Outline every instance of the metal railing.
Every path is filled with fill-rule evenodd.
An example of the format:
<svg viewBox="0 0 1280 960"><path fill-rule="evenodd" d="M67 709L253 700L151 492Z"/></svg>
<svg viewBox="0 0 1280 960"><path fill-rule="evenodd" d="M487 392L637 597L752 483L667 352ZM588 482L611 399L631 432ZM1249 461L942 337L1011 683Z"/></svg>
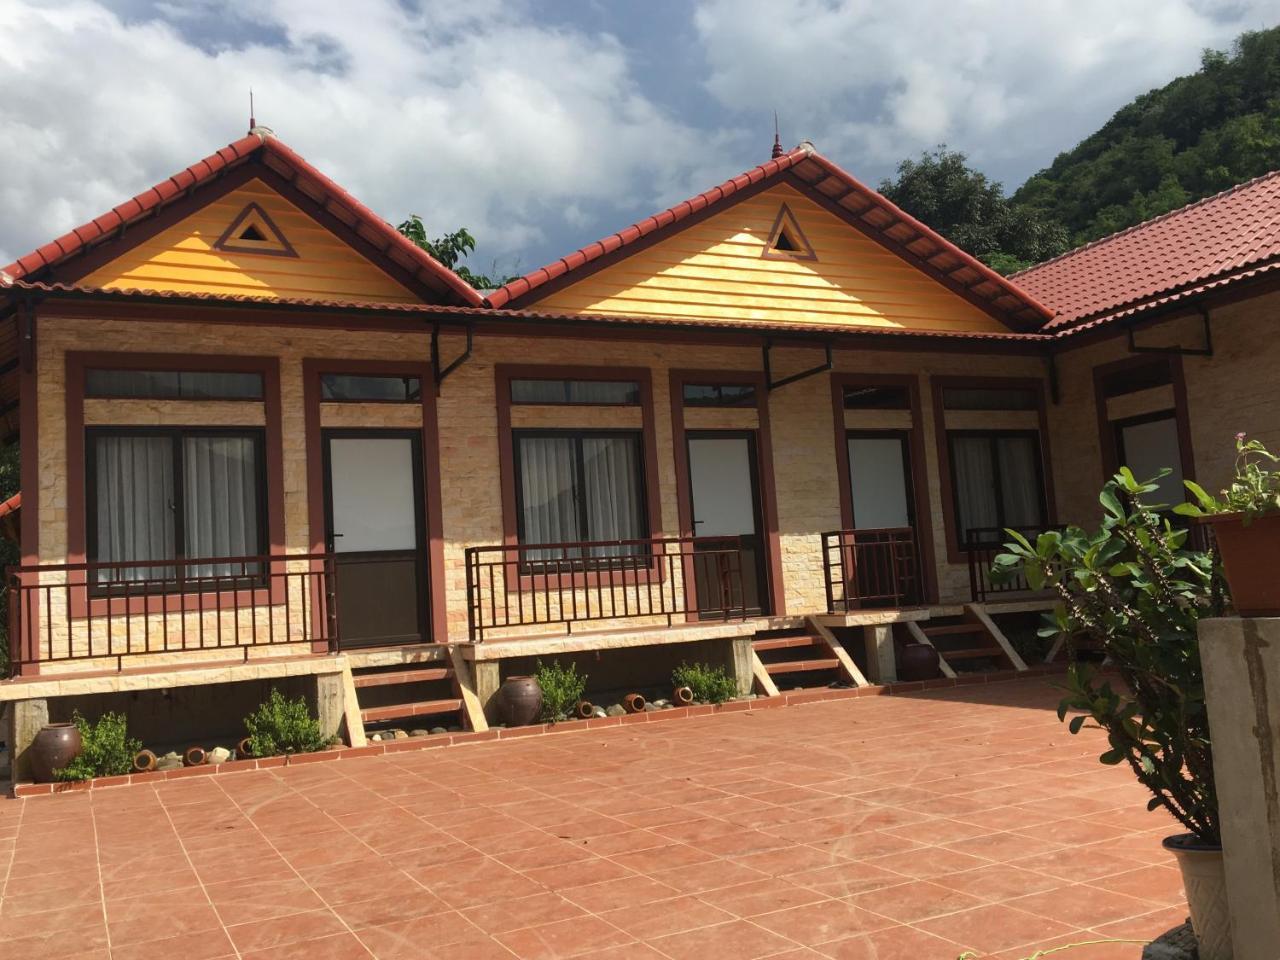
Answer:
<svg viewBox="0 0 1280 960"><path fill-rule="evenodd" d="M469 639L477 643L494 630L559 624L571 632L574 624L640 618L663 618L669 626L677 619L695 615L705 618L745 619L742 548L738 537L686 537L469 547L465 552Z"/></svg>
<svg viewBox="0 0 1280 960"><path fill-rule="evenodd" d="M914 530L908 527L841 530L822 534L824 574L828 611L833 613L868 608L892 608L919 604L922 600L917 543Z"/></svg>
<svg viewBox="0 0 1280 960"><path fill-rule="evenodd" d="M1021 526L1009 528L987 527L968 529L961 549L967 558L972 603L986 602L992 595L1021 594L1038 595L1021 575L997 584L991 573L995 557L1004 552L1004 544L1011 541L1006 529L1013 529L1033 543L1038 535L1049 530L1063 530L1063 526Z"/></svg>
<svg viewBox="0 0 1280 960"><path fill-rule="evenodd" d="M234 651L247 661L251 649L306 643L322 643L336 652L339 638L332 554L303 554L16 566L7 569L7 587L11 673L18 676L28 664L112 659L119 670L130 657L216 650Z"/></svg>

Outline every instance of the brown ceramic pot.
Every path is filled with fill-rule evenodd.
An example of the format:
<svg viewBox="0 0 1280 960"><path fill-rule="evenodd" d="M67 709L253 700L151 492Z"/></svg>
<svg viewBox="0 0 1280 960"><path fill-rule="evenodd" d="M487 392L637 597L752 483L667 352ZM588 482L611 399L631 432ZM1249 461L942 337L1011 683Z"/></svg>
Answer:
<svg viewBox="0 0 1280 960"><path fill-rule="evenodd" d="M587 719L594 716L594 705L588 701L584 700L579 700L575 707L575 715L581 719Z"/></svg>
<svg viewBox="0 0 1280 960"><path fill-rule="evenodd" d="M625 696L623 702L624 709L629 713L638 713L643 711L646 704L645 698L640 693L632 693Z"/></svg>
<svg viewBox="0 0 1280 960"><path fill-rule="evenodd" d="M28 751L28 755L33 778L37 782L46 783L54 781L54 771L64 768L82 752L82 742L79 730L74 723L52 723L44 726L36 735Z"/></svg>
<svg viewBox="0 0 1280 960"><path fill-rule="evenodd" d="M531 724L540 717L543 703L542 691L536 679L531 676L513 676L506 679L500 687L499 696L501 712L507 726L522 726Z"/></svg>
<svg viewBox="0 0 1280 960"><path fill-rule="evenodd" d="M237 742L236 749L236 759L242 759L252 757L251 742L251 737L246 737Z"/></svg>
<svg viewBox="0 0 1280 960"><path fill-rule="evenodd" d="M1280 616L1280 584L1274 573L1280 566L1280 514L1270 514L1256 518L1246 525L1242 514L1228 514L1209 518L1204 521L1211 525L1220 553L1233 604L1238 615L1245 617L1263 617Z"/></svg>
<svg viewBox="0 0 1280 960"><path fill-rule="evenodd" d="M908 681L919 681L933 679L939 676L939 655L936 649L930 645L916 642L906 644L899 649L897 661L897 672L899 680Z"/></svg>
<svg viewBox="0 0 1280 960"><path fill-rule="evenodd" d="M207 754L204 748L199 746L191 746L183 753L183 765L189 767L203 765L207 759Z"/></svg>
<svg viewBox="0 0 1280 960"><path fill-rule="evenodd" d="M680 686L674 688L672 696L673 703L677 706L686 706L691 705L694 701L694 696L690 687L686 686Z"/></svg>
<svg viewBox="0 0 1280 960"><path fill-rule="evenodd" d="M157 762L157 757L151 750L143 749L134 756L132 763L132 768L134 772L141 773L152 771L156 768Z"/></svg>

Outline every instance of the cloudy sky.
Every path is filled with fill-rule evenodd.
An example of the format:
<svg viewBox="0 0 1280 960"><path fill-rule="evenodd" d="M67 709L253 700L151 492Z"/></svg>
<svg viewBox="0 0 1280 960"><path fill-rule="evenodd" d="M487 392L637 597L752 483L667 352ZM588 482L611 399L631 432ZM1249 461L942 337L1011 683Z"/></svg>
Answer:
<svg viewBox="0 0 1280 960"><path fill-rule="evenodd" d="M255 90L258 120L390 221L419 212L434 233L465 224L481 240L472 268L525 271L768 158L776 109L786 146L807 139L855 175L875 183L902 159L941 142L966 151L977 166L1012 188L1098 126L1134 95L1195 69L1203 47L1226 47L1240 31L1280 23L1277 0L644 0L70 0L0 1L0 265L83 222L245 133L248 88Z"/></svg>

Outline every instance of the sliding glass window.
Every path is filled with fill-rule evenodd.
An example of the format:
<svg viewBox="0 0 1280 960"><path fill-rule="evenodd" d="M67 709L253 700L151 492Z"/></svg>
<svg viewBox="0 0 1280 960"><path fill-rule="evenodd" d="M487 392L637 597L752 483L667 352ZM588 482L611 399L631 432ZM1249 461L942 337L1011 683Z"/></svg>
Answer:
<svg viewBox="0 0 1280 960"><path fill-rule="evenodd" d="M1022 431L951 431L948 436L957 533L961 544L972 542L1003 542L1005 528L1040 528L1046 521L1045 494L1038 433Z"/></svg>

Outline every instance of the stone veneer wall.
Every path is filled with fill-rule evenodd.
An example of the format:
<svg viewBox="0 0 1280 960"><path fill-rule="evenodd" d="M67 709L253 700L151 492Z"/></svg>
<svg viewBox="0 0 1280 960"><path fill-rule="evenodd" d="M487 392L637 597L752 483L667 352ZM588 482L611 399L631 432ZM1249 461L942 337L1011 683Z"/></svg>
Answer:
<svg viewBox="0 0 1280 960"><path fill-rule="evenodd" d="M466 639L464 547L502 542L494 367L498 363L644 366L652 372L661 516L653 519L653 535L675 535L678 525L668 372L673 368L759 371L762 362L759 349L631 341L477 337L473 356L446 381L438 401L448 624L450 640ZM70 350L157 351L279 357L283 423L285 544L288 553L306 553L310 548L303 399L303 358L400 359L429 356L429 335L361 330L358 334L302 328L59 318L49 309L39 319L39 552L43 563L62 560L67 550L67 481L65 463L65 353ZM819 534L841 527L829 376L820 375L780 388L769 397L783 572L789 614L814 613L825 608ZM836 354L836 372L913 373L920 378L922 428L941 600L955 604L968 598L967 567L947 564L929 375L1042 377L1045 369L1042 359L1026 356L982 356L966 353L839 350ZM406 426L417 422L409 409L385 404L326 406L321 417L324 425ZM821 358L817 349L778 349L773 356L775 377L808 367ZM93 422L105 423L137 402L93 402ZM624 412L581 409L582 425L604 425ZM1054 448L1060 496L1074 494L1061 471L1070 454ZM461 337L444 336L442 350L449 357L461 348ZM689 427L710 425L700 411L689 415ZM520 410L516 422L539 418L538 411ZM184 402L184 417L200 414ZM212 423L216 404L207 404ZM725 426L740 422L729 414Z"/></svg>

